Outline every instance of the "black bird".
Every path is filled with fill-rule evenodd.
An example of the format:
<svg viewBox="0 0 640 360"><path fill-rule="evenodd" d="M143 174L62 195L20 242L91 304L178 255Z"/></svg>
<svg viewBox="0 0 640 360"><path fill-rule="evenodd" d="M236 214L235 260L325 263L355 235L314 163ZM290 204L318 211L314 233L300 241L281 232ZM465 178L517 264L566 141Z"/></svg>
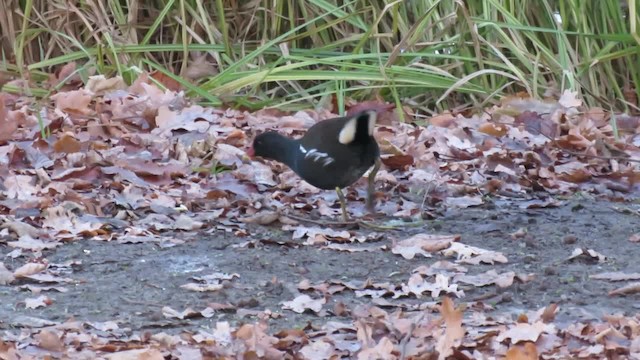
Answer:
<svg viewBox="0 0 640 360"><path fill-rule="evenodd" d="M372 212L374 205L374 180L381 164L379 147L373 135L377 114L377 110L366 110L350 116L329 119L319 122L311 127L301 139L291 139L272 131L266 132L257 136L247 154L251 157L257 156L278 161L285 164L303 179L313 186L326 190L335 189L338 195L344 220L348 220L344 195L341 189L351 185L361 178L366 171L373 166L368 178L367 201L367 208Z"/></svg>

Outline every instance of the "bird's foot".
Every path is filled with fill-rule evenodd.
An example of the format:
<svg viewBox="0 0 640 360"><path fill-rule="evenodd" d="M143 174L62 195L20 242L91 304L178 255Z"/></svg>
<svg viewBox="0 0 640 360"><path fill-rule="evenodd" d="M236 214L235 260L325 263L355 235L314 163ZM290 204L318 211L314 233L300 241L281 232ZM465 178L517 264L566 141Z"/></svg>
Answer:
<svg viewBox="0 0 640 360"><path fill-rule="evenodd" d="M375 177L381 166L381 159L377 158L374 164L373 168L369 174L368 179L368 186L367 191L366 208L370 213L374 213L375 209Z"/></svg>
<svg viewBox="0 0 640 360"><path fill-rule="evenodd" d="M349 218L346 207L346 201L344 195L339 187L336 187L336 192L338 196L340 202L342 214L342 218L344 222L348 222Z"/></svg>

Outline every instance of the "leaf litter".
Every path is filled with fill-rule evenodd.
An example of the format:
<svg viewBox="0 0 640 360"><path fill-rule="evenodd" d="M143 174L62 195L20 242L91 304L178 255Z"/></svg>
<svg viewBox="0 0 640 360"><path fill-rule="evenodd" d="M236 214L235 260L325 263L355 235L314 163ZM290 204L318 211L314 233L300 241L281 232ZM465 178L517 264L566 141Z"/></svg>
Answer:
<svg viewBox="0 0 640 360"><path fill-rule="evenodd" d="M515 313L494 312L496 303L511 301L501 294L517 284L544 286L544 277L555 276L570 289L573 277L588 270L593 281L637 281L637 266L625 272L601 271L621 252L593 250L601 239L576 238L581 247L553 247L562 250L534 274L528 274L544 250L545 239L535 239L537 218L549 211L564 217L586 211L580 203L563 212L575 194L602 201L636 200L640 182L640 117L612 117L601 109L584 109L577 95L566 90L556 102L535 100L524 96L508 97L477 115L444 113L431 118L428 126L398 122L392 110L376 129L385 167L377 178L377 210L381 225L371 229L356 222L345 228L330 221L340 214L336 195L310 187L281 164L248 160L244 152L255 134L272 128L290 136L299 136L316 122L336 115L324 109L286 114L267 109L256 112L208 108L193 104L178 90L161 90L148 78L154 74L141 76L129 87L120 78L91 77L86 87L65 88L52 96L52 103L38 110L22 105L32 100L1 93L0 124L0 246L8 255L0 265L0 286L7 295L25 289L38 296L14 300L24 308L10 318L0 316L0 357L9 358L50 355L72 358L202 358L207 354L214 357L395 359L400 358L489 358L496 356L512 359L622 356L639 357L638 315L610 315L574 322L556 321L557 310L574 305L568 297L525 302ZM149 258L151 267L181 280L171 291L211 296L244 293L244 298L203 304L173 306L161 292L167 283L151 284L142 272L121 279L142 281L148 290L98 294L94 296L117 296L121 304L162 315L141 327L184 327L187 321L209 321L209 327L177 334L122 331L117 322L105 327L89 318L48 320L45 313L65 304L64 295L93 285L101 279L80 277L85 267L103 267L106 278L120 263L143 267ZM148 251L184 251L203 242L203 236L224 239L200 250L223 255L232 267L207 269L209 261L195 267L193 256L147 258ZM516 219L512 228L508 219L493 229L467 216L494 208L516 209L516 215L498 211L491 215ZM353 217L365 216L363 181L345 191ZM307 258L263 258L259 253L271 249L308 252ZM250 274L263 267L269 276L287 278L285 265L304 278L258 280ZM397 270L373 280L366 274L382 260L381 271L393 269L388 253L394 255ZM107 255L100 244L115 244L143 253ZM302 322L274 333L269 324L283 316ZM634 282L609 290L608 296L633 295L639 287ZM78 249L62 267L47 259L66 249ZM637 228L624 229L626 246L636 246ZM448 220L448 233L425 223L425 219ZM318 268L324 262L340 272L324 278ZM375 106L388 106L374 102L353 105L352 110ZM252 318L253 322L240 324L227 315ZM38 118L42 119L49 135L42 139ZM520 213L534 220L523 224ZM347 266L334 259L349 259ZM413 232L401 224L417 226ZM210 275L191 276L206 270ZM72 291L58 284L74 285Z"/></svg>

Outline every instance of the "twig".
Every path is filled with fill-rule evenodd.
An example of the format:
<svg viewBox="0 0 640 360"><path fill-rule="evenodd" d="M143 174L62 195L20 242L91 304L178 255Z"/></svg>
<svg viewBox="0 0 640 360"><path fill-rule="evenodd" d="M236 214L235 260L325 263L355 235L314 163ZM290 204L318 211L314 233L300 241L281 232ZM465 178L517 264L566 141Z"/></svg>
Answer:
<svg viewBox="0 0 640 360"><path fill-rule="evenodd" d="M301 217L296 215L289 214L285 214L285 216L299 221L313 223L318 225L327 226L338 226L357 225L377 230L394 230L400 228L418 226L423 224L423 221L410 222L406 222L401 224L393 225L382 225L376 224L372 222L362 220L346 221L329 221L319 220Z"/></svg>
<svg viewBox="0 0 640 360"><path fill-rule="evenodd" d="M290 214L284 214L284 216L300 221L313 223L318 225L329 226L333 225L334 226L357 225L359 221L333 221L319 220L308 218L303 217L295 215L288 213Z"/></svg>
<svg viewBox="0 0 640 360"><path fill-rule="evenodd" d="M128 298L124 296L120 296L121 299L125 302L131 304L137 305L141 305L157 307L161 307L161 305L157 303L146 302L144 301L140 301Z"/></svg>

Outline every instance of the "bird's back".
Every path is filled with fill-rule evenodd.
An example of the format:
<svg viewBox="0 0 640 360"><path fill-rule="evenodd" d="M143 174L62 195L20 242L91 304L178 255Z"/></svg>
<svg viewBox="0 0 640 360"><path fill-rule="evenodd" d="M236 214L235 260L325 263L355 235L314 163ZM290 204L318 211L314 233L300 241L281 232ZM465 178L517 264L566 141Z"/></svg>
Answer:
<svg viewBox="0 0 640 360"><path fill-rule="evenodd" d="M312 185L324 189L344 188L356 182L374 163L379 156L379 148L373 137L368 134L368 117L355 117L356 124L353 130L352 141L347 144L340 143L340 133L354 117L341 118L320 122L310 128L306 134L300 141L300 150L301 154L298 158L295 170L300 176Z"/></svg>

